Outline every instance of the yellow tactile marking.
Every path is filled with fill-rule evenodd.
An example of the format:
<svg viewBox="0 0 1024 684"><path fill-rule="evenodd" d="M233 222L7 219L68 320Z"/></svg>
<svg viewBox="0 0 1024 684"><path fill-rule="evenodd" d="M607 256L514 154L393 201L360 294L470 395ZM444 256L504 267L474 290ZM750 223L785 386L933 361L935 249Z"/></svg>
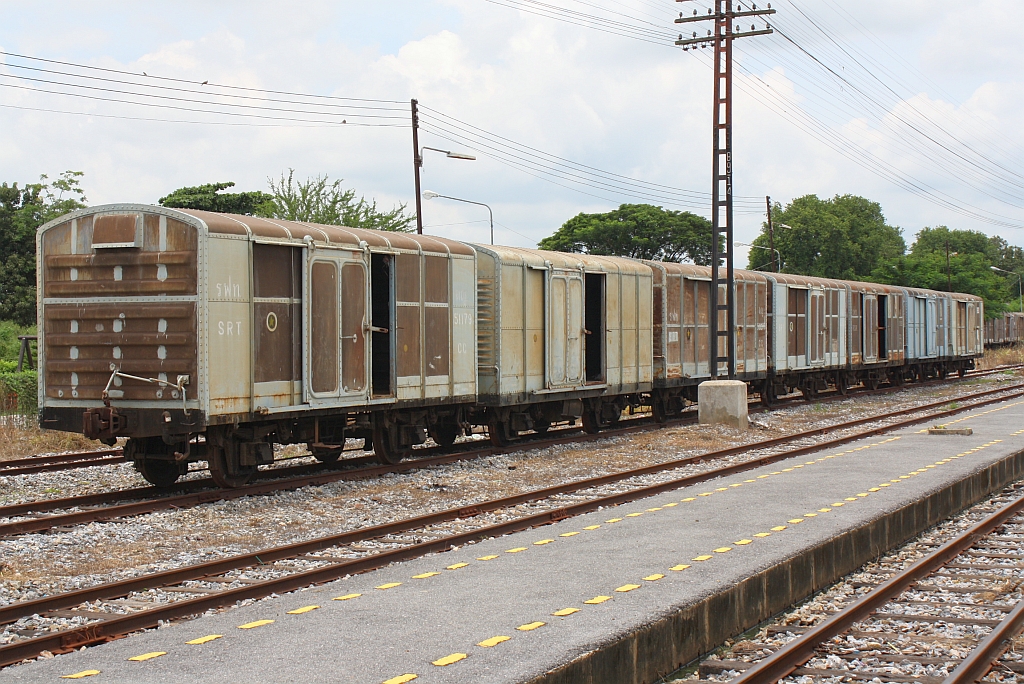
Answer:
<svg viewBox="0 0 1024 684"><path fill-rule="evenodd" d="M666 576L663 574L658 573L650 575L641 578L645 581L657 581L664 578Z"/></svg>
<svg viewBox="0 0 1024 684"><path fill-rule="evenodd" d="M166 655L168 652L159 651L155 651L131 657L127 659L128 661L141 662Z"/></svg>
<svg viewBox="0 0 1024 684"><path fill-rule="evenodd" d="M223 635L217 634L212 634L201 637L184 642L189 645L200 645L219 639L223 637Z"/></svg>
<svg viewBox="0 0 1024 684"><path fill-rule="evenodd" d="M662 508L660 507L653 507L655 508L651 508L647 509L647 512L656 512L662 510Z"/></svg>
<svg viewBox="0 0 1024 684"><path fill-rule="evenodd" d="M674 566L670 568L671 571L680 572L692 566L685 564L680 564Z"/></svg>
<svg viewBox="0 0 1024 684"><path fill-rule="evenodd" d="M386 583L375 587L376 589L381 590L385 590L397 587L403 584L400 582L392 582L390 583Z"/></svg>
<svg viewBox="0 0 1024 684"><path fill-rule="evenodd" d="M551 614L554 616L563 617L579 612L580 609L571 607L555 611Z"/></svg>
<svg viewBox="0 0 1024 684"><path fill-rule="evenodd" d="M600 528L602 526L598 524L599 525L593 525L585 527L582 529L589 531L595 530Z"/></svg>
<svg viewBox="0 0 1024 684"><path fill-rule="evenodd" d="M701 555L692 559L693 561L704 562L714 557L711 555Z"/></svg>
<svg viewBox="0 0 1024 684"><path fill-rule="evenodd" d="M100 670L84 670L79 672L67 675L64 675L59 678L68 679L80 679L93 676L100 674Z"/></svg>
<svg viewBox="0 0 1024 684"><path fill-rule="evenodd" d="M716 491L720 492L723 491L727 491L728 489L727 487L723 487L721 488L716 488L715 492Z"/></svg>
<svg viewBox="0 0 1024 684"><path fill-rule="evenodd" d="M519 631L531 631L539 628L545 625L546 623L542 621L537 621L529 623L515 627Z"/></svg>
<svg viewBox="0 0 1024 684"><path fill-rule="evenodd" d="M830 506L837 508L846 505L844 502L833 502Z"/></svg>
<svg viewBox="0 0 1024 684"><path fill-rule="evenodd" d="M818 514L816 513L807 513L802 517L806 518L810 518L817 517Z"/></svg>
<svg viewBox="0 0 1024 684"><path fill-rule="evenodd" d="M537 545L540 546L552 543L556 540L553 539L542 539L544 540L539 540L535 542L533 542L533 545Z"/></svg>
<svg viewBox="0 0 1024 684"><path fill-rule="evenodd" d="M427 572L416 575L412 576L412 579L424 579L439 575L441 573L435 572Z"/></svg>
<svg viewBox="0 0 1024 684"><path fill-rule="evenodd" d="M465 659L468 657L468 654L462 653L454 653L431 662L433 665L442 667L450 665Z"/></svg>
<svg viewBox="0 0 1024 684"><path fill-rule="evenodd" d="M449 566L445 569L451 570L455 570L470 566L468 562L461 562Z"/></svg>
<svg viewBox="0 0 1024 684"><path fill-rule="evenodd" d="M735 541L734 544L740 546L751 544L754 541L750 539L740 539L742 540Z"/></svg>
<svg viewBox="0 0 1024 684"><path fill-rule="evenodd" d="M642 512L635 512L633 513L628 514L624 517L639 517L645 514Z"/></svg>
<svg viewBox="0 0 1024 684"><path fill-rule="evenodd" d="M271 619L263 619L243 624L238 626L238 629L251 629L256 628L270 624L271 624L275 621Z"/></svg>
<svg viewBox="0 0 1024 684"><path fill-rule="evenodd" d="M732 550L732 547L721 547L714 549L714 552L717 553L721 554L726 553Z"/></svg>
<svg viewBox="0 0 1024 684"><path fill-rule="evenodd" d="M302 607L287 612L287 614L298 615L307 613L316 610L321 607L317 605L310 605Z"/></svg>
<svg viewBox="0 0 1024 684"><path fill-rule="evenodd" d="M665 503L663 507L667 508L671 507L675 507L679 505L678 504L677 502L672 502L670 503Z"/></svg>
<svg viewBox="0 0 1024 684"><path fill-rule="evenodd" d="M498 555L488 555L477 558L478 561L489 561L495 559L499 557Z"/></svg>
<svg viewBox="0 0 1024 684"><path fill-rule="evenodd" d="M382 684L406 684L411 681L419 677L415 674L404 674L387 680Z"/></svg>
<svg viewBox="0 0 1024 684"><path fill-rule="evenodd" d="M705 497L710 496L714 494L714 492L706 492L698 494L698 496L703 497Z"/></svg>
<svg viewBox="0 0 1024 684"><path fill-rule="evenodd" d="M634 584L627 584L619 587L614 590L619 593L624 593L629 592L638 588L642 585Z"/></svg>
<svg viewBox="0 0 1024 684"><path fill-rule="evenodd" d="M506 550L506 553L510 553L511 554L515 553L519 553L527 550L527 547L517 547L512 549Z"/></svg>
<svg viewBox="0 0 1024 684"><path fill-rule="evenodd" d="M753 483L757 481L754 479L747 479L749 480L744 480L744 483Z"/></svg>
<svg viewBox="0 0 1024 684"><path fill-rule="evenodd" d="M754 537L761 538L771 536L770 533L766 532L760 532L762 533L757 533L753 535Z"/></svg>
<svg viewBox="0 0 1024 684"><path fill-rule="evenodd" d="M854 502L858 500L856 497L847 497L845 500L845 501L850 502Z"/></svg>
<svg viewBox="0 0 1024 684"><path fill-rule="evenodd" d="M622 518L614 518L604 521L609 524L613 524L619 522L623 520Z"/></svg>
<svg viewBox="0 0 1024 684"><path fill-rule="evenodd" d="M359 593L353 593L333 598L332 600L337 601L344 601L354 599L363 595Z"/></svg>
<svg viewBox="0 0 1024 684"><path fill-rule="evenodd" d="M881 487L872 487L874 488L869 488L868 492L876 492L881 491Z"/></svg>
<svg viewBox="0 0 1024 684"><path fill-rule="evenodd" d="M770 529L774 532L779 532L784 530L787 529L787 526L781 525L772 528Z"/></svg>
<svg viewBox="0 0 1024 684"><path fill-rule="evenodd" d="M584 604L594 605L603 603L609 600L611 600L612 596L605 596L601 595L584 601Z"/></svg>
<svg viewBox="0 0 1024 684"><path fill-rule="evenodd" d="M500 635L485 640L478 643L477 646L485 648L491 648L512 638L508 636Z"/></svg>
<svg viewBox="0 0 1024 684"><path fill-rule="evenodd" d="M580 534L580 532L574 531L572 532L571 532L559 534L560 537L571 537Z"/></svg>
<svg viewBox="0 0 1024 684"><path fill-rule="evenodd" d="M682 498L681 502L691 502L696 500L696 498L694 497L688 497L683 499Z"/></svg>
<svg viewBox="0 0 1024 684"><path fill-rule="evenodd" d="M819 512L824 513L831 512L832 509L827 507L819 509L818 510Z"/></svg>

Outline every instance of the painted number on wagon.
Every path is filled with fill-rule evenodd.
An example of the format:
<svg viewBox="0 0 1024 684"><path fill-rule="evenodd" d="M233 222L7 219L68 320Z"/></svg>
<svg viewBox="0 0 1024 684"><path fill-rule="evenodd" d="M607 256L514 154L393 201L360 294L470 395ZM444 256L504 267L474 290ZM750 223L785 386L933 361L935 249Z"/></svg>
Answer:
<svg viewBox="0 0 1024 684"><path fill-rule="evenodd" d="M232 336L237 335L241 336L243 334L242 321L218 321L218 334L222 336Z"/></svg>
<svg viewBox="0 0 1024 684"><path fill-rule="evenodd" d="M463 312L456 312L453 316L454 325L459 326L471 326L473 323L473 316L471 313Z"/></svg>

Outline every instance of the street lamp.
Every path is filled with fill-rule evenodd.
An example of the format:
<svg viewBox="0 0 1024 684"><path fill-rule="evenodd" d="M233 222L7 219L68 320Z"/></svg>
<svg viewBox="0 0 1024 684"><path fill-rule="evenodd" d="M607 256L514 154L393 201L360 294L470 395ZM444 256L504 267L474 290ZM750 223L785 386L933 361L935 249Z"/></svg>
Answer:
<svg viewBox="0 0 1024 684"><path fill-rule="evenodd" d="M777 258L778 268L777 272L781 272L781 255L778 249L769 247L765 247L746 243L737 241L734 241L734 244L748 247L749 248L754 248L761 249L774 252Z"/></svg>
<svg viewBox="0 0 1024 684"><path fill-rule="evenodd" d="M484 203L445 195L430 191L424 191L422 197L428 200L436 198L440 198L487 207L490 219L490 244L494 246L493 213L490 206Z"/></svg>
<svg viewBox="0 0 1024 684"><path fill-rule="evenodd" d="M434 151L445 154L448 158L464 160L476 160L476 156L425 146L421 148L414 147L415 159L414 157L415 179L416 203L417 233L423 234L422 209L420 195L420 188L421 184L420 171L423 165L423 152L427 150ZM418 144L414 129L414 145Z"/></svg>
<svg viewBox="0 0 1024 684"><path fill-rule="evenodd" d="M1024 285L1022 285L1022 279L1021 275L1010 271L1005 270L994 266L990 266L991 270L1017 276L1020 295L1020 302L1021 312L1024 313Z"/></svg>

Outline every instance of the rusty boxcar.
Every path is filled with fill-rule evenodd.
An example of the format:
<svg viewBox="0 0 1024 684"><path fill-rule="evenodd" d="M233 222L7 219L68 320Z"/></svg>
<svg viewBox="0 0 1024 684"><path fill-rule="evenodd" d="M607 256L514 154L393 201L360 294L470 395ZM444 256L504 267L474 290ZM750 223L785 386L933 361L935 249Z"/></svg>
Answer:
<svg viewBox="0 0 1024 684"><path fill-rule="evenodd" d="M42 427L74 431L111 443L118 437L129 437L126 452L149 482L172 483L192 459L205 458L217 483L231 487L245 482L260 464L271 462L273 443L306 442L322 460L336 459L346 433L367 437L383 460L397 460L430 431L440 443L453 441L476 397L476 264L474 248L451 240L139 205L111 205L84 209L42 226L38 235L40 352L40 418Z"/></svg>
<svg viewBox="0 0 1024 684"><path fill-rule="evenodd" d="M1008 312L1000 316L985 321L984 328L985 345L997 346L1010 345L1024 343L1024 313L1018 312Z"/></svg>

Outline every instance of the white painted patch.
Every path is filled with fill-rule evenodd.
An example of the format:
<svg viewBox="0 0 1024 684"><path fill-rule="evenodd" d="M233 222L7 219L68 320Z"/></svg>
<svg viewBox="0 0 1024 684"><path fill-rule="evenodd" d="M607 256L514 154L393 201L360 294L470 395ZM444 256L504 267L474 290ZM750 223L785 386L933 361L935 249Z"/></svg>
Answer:
<svg viewBox="0 0 1024 684"><path fill-rule="evenodd" d="M115 319L112 324L112 328L115 333L120 333L123 329L123 322L119 319Z"/></svg>
<svg viewBox="0 0 1024 684"><path fill-rule="evenodd" d="M72 346L70 349L70 358L74 360L74 359L78 359L79 355L79 351L77 347L78 346Z"/></svg>
<svg viewBox="0 0 1024 684"><path fill-rule="evenodd" d="M71 333L77 333L79 330L79 322L76 320L72 320L70 323L70 329Z"/></svg>
<svg viewBox="0 0 1024 684"><path fill-rule="evenodd" d="M114 267L113 272L113 276L115 281L122 281L122 267L118 265Z"/></svg>
<svg viewBox="0 0 1024 684"><path fill-rule="evenodd" d="M117 359L121 359L122 358L122 354L121 350L119 346L115 346L112 351L113 357L113 358Z"/></svg>
<svg viewBox="0 0 1024 684"><path fill-rule="evenodd" d="M157 269L157 279L162 282L167 279L167 269L166 265L162 264L158 264Z"/></svg>
<svg viewBox="0 0 1024 684"><path fill-rule="evenodd" d="M167 358L167 354L166 347L162 345L160 345L157 350L157 355L159 359L164 360Z"/></svg>
<svg viewBox="0 0 1024 684"><path fill-rule="evenodd" d="M70 277L71 281L77 281L78 279L78 269L74 267L73 266L70 270Z"/></svg>
<svg viewBox="0 0 1024 684"><path fill-rule="evenodd" d="M116 375L113 382L114 386L118 387L122 386L123 382L121 378L117 376Z"/></svg>
<svg viewBox="0 0 1024 684"><path fill-rule="evenodd" d="M158 322L158 332L162 333L166 333L168 327L166 319L161 318Z"/></svg>
<svg viewBox="0 0 1024 684"><path fill-rule="evenodd" d="M167 250L167 216L159 216L159 251L163 252Z"/></svg>
<svg viewBox="0 0 1024 684"><path fill-rule="evenodd" d="M96 323L95 326L95 331L100 332L104 331L104 325L101 323Z"/></svg>
<svg viewBox="0 0 1024 684"><path fill-rule="evenodd" d="M158 374L158 379L164 382L168 382L168 378L166 373L162 372Z"/></svg>
<svg viewBox="0 0 1024 684"><path fill-rule="evenodd" d="M79 377L76 372L72 372L71 375L71 383L73 387L77 387L79 383Z"/></svg>

